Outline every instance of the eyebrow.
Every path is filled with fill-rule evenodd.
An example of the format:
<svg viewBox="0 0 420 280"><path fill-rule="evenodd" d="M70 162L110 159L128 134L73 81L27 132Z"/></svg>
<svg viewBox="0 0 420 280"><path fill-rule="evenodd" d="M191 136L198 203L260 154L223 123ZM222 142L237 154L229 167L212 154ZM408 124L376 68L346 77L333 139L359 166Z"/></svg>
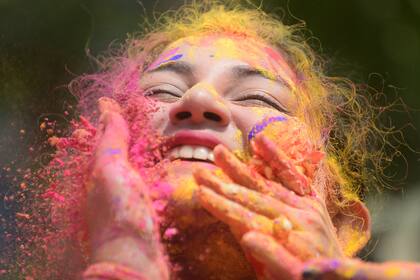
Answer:
<svg viewBox="0 0 420 280"><path fill-rule="evenodd" d="M231 68L234 78L238 80L247 78L252 77L258 77L270 80L288 86L288 85L283 79L279 79L279 76L267 70L255 68L247 65L239 65ZM183 76L190 77L194 77L194 67L192 64L182 61L172 61L170 62L166 62L153 69L145 72L147 73L166 72L173 72Z"/></svg>
<svg viewBox="0 0 420 280"><path fill-rule="evenodd" d="M266 79L272 80L272 81L280 83L287 86L287 83L283 80L273 73L267 70L255 68L246 65L242 65L240 66L236 66L232 68L232 70L233 74L236 79L242 79L250 77L260 77Z"/></svg>
<svg viewBox="0 0 420 280"><path fill-rule="evenodd" d="M153 69L148 71L146 71L146 73L165 72L172 72L185 76L191 77L193 76L194 68L190 63L179 61L175 62L170 62L164 63Z"/></svg>

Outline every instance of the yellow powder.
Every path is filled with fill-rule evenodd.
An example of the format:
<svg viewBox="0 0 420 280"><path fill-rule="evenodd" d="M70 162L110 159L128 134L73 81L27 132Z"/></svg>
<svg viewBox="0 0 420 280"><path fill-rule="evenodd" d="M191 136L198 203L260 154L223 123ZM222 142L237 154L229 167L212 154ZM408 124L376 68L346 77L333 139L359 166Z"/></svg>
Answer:
<svg viewBox="0 0 420 280"><path fill-rule="evenodd" d="M386 278L387 277L391 279L396 279L393 277L399 276L401 272L401 268L397 266L390 266L392 267L387 267L385 271Z"/></svg>
<svg viewBox="0 0 420 280"><path fill-rule="evenodd" d="M173 194L173 199L178 202L184 203L191 202L194 192L197 188L197 184L193 178L185 178L187 179L182 179L177 182L178 185L175 189L174 193Z"/></svg>

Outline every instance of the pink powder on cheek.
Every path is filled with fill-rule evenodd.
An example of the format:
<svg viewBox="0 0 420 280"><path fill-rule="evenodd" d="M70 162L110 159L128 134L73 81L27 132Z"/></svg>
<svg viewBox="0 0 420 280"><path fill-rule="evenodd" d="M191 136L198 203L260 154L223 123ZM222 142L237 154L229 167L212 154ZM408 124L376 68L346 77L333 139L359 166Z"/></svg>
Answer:
<svg viewBox="0 0 420 280"><path fill-rule="evenodd" d="M174 190L173 186L166 182L158 181L157 180L150 188L150 197L152 198L153 202L153 206L155 210L158 215L163 215L169 200ZM159 217L159 220L162 220L162 217Z"/></svg>
<svg viewBox="0 0 420 280"><path fill-rule="evenodd" d="M156 198L159 199L168 199L172 194L174 190L173 186L166 182L161 182L157 181L150 189L151 193L156 193Z"/></svg>

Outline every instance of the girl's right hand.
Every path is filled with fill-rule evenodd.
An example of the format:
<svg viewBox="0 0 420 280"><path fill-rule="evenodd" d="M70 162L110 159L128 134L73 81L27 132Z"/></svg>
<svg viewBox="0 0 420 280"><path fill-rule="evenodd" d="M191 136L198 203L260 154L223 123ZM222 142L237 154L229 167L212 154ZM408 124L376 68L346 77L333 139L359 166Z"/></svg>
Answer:
<svg viewBox="0 0 420 280"><path fill-rule="evenodd" d="M154 213L147 188L139 174L131 165L128 160L129 129L126 122L122 116L120 107L115 101L109 98L102 98L98 101L101 115L98 133L98 144L95 152L93 166L87 186L87 213L93 262L114 263L132 268L137 271L147 279L169 279L168 268L163 255L163 250L159 241L159 235Z"/></svg>

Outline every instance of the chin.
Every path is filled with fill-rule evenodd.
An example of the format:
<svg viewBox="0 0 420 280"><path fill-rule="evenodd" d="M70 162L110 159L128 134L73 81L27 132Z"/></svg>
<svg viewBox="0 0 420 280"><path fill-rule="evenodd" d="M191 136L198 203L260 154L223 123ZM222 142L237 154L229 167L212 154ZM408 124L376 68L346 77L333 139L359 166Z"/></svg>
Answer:
<svg viewBox="0 0 420 280"><path fill-rule="evenodd" d="M177 227L183 228L190 227L199 228L213 224L219 221L211 215L205 210L201 206L195 196L195 192L198 187L193 176L194 171L200 168L204 168L212 170L216 170L218 168L213 163L204 161L178 160L167 162L159 167L161 169L165 169L164 176L160 179L165 184L170 186L170 191L165 194L165 199L167 202L167 206L163 214L166 224L176 224Z"/></svg>
<svg viewBox="0 0 420 280"><path fill-rule="evenodd" d="M165 175L163 179L173 187L168 199L168 203L163 214L160 227L162 240L171 262L182 269L177 274L178 279L213 279L216 272L220 279L256 279L252 268L246 259L238 243L230 231L229 227L214 217L201 207L194 194L198 187L193 177L194 170L201 168L216 170L217 166L210 162L185 160L176 160L165 163ZM170 236L169 232L177 232Z"/></svg>

